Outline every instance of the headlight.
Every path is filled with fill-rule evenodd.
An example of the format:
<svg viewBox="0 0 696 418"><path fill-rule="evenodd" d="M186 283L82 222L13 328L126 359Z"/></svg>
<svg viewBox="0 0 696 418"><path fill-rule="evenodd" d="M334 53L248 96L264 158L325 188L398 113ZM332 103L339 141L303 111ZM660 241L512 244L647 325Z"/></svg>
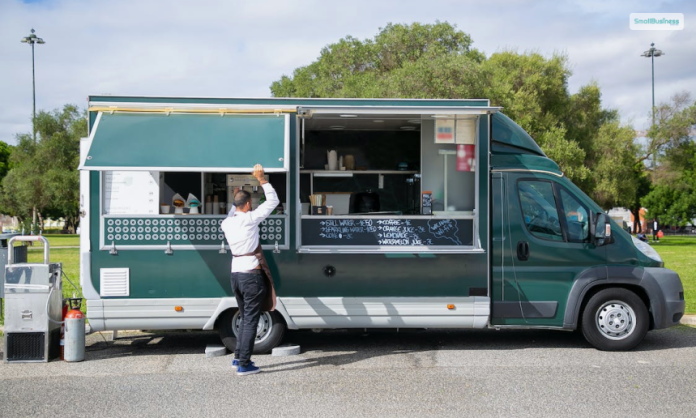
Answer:
<svg viewBox="0 0 696 418"><path fill-rule="evenodd" d="M633 243L638 250L646 256L650 258L659 262L663 261L659 255L648 243L641 241L636 238L632 236Z"/></svg>

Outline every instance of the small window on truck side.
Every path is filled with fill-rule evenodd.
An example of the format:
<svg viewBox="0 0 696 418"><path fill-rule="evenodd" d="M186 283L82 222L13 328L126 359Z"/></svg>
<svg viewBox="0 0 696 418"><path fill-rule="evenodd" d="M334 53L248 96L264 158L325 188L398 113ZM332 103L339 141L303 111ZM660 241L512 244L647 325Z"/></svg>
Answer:
<svg viewBox="0 0 696 418"><path fill-rule="evenodd" d="M568 242L586 242L589 236L589 214L587 208L581 204L578 200L565 189L559 186L560 192L560 199L565 217L565 228L567 232L567 238Z"/></svg>

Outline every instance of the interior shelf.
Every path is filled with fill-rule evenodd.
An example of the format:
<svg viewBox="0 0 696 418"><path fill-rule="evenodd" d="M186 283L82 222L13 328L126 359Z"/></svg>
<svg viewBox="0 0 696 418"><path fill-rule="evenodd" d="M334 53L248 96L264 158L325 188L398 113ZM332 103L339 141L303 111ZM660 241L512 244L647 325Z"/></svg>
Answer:
<svg viewBox="0 0 696 418"><path fill-rule="evenodd" d="M418 174L420 171L412 170L349 170L300 170L300 174L321 174L338 175L342 174L346 175L367 174Z"/></svg>

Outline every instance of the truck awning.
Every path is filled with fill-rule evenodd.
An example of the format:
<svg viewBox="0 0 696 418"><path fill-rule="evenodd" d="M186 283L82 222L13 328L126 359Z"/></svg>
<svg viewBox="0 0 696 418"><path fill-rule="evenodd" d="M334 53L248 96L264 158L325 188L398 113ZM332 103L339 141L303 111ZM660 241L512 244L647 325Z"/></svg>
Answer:
<svg viewBox="0 0 696 418"><path fill-rule="evenodd" d="M379 114L402 115L425 115L439 117L449 115L475 115L490 114L498 112L501 108L492 106L439 106L435 105L431 106L322 106L319 105L315 106L299 106L297 112L302 117L307 117L329 115L368 115Z"/></svg>
<svg viewBox="0 0 696 418"><path fill-rule="evenodd" d="M289 116L285 114L274 115L234 114L215 114L99 112L91 132L89 148L78 169L97 171L121 171L125 170L140 171L250 171L256 163L262 164L267 172L287 172L289 160Z"/></svg>

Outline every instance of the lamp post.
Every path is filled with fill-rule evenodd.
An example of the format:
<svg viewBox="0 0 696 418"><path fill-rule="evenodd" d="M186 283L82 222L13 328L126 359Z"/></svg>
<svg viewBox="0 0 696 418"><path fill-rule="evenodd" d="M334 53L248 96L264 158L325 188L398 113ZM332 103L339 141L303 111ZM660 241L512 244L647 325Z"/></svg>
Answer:
<svg viewBox="0 0 696 418"><path fill-rule="evenodd" d="M666 54L661 50L654 48L654 43L651 43L651 48L643 53L641 56L651 58L652 66L652 123L655 124L654 117L655 102L654 85L654 57L659 57Z"/></svg>
<svg viewBox="0 0 696 418"><path fill-rule="evenodd" d="M32 27L31 34L21 39L21 42L30 44L32 49L32 76L33 98L33 116L32 120L33 140L35 146L36 144L36 109L35 86L35 71L34 48L34 44L43 44L46 42L41 38L37 37L35 34L35 30ZM36 224L36 220L37 214L36 208L34 205L32 216L32 233Z"/></svg>
<svg viewBox="0 0 696 418"><path fill-rule="evenodd" d="M652 125L656 124L655 123L655 100L654 77L654 58L659 57L666 54L661 50L654 48L655 43L651 43L651 48L643 53L641 56L651 58L652 70ZM652 167L654 170L655 164L655 155L653 155L652 160Z"/></svg>
<svg viewBox="0 0 696 418"><path fill-rule="evenodd" d="M35 87L35 76L34 53L34 44L43 44L46 42L41 38L40 38L35 35L35 31L32 27L30 36L22 38L21 42L30 44L32 51L32 76L33 98L33 117L32 121L33 131L33 136L34 144L36 144L36 128L35 124L36 110Z"/></svg>

